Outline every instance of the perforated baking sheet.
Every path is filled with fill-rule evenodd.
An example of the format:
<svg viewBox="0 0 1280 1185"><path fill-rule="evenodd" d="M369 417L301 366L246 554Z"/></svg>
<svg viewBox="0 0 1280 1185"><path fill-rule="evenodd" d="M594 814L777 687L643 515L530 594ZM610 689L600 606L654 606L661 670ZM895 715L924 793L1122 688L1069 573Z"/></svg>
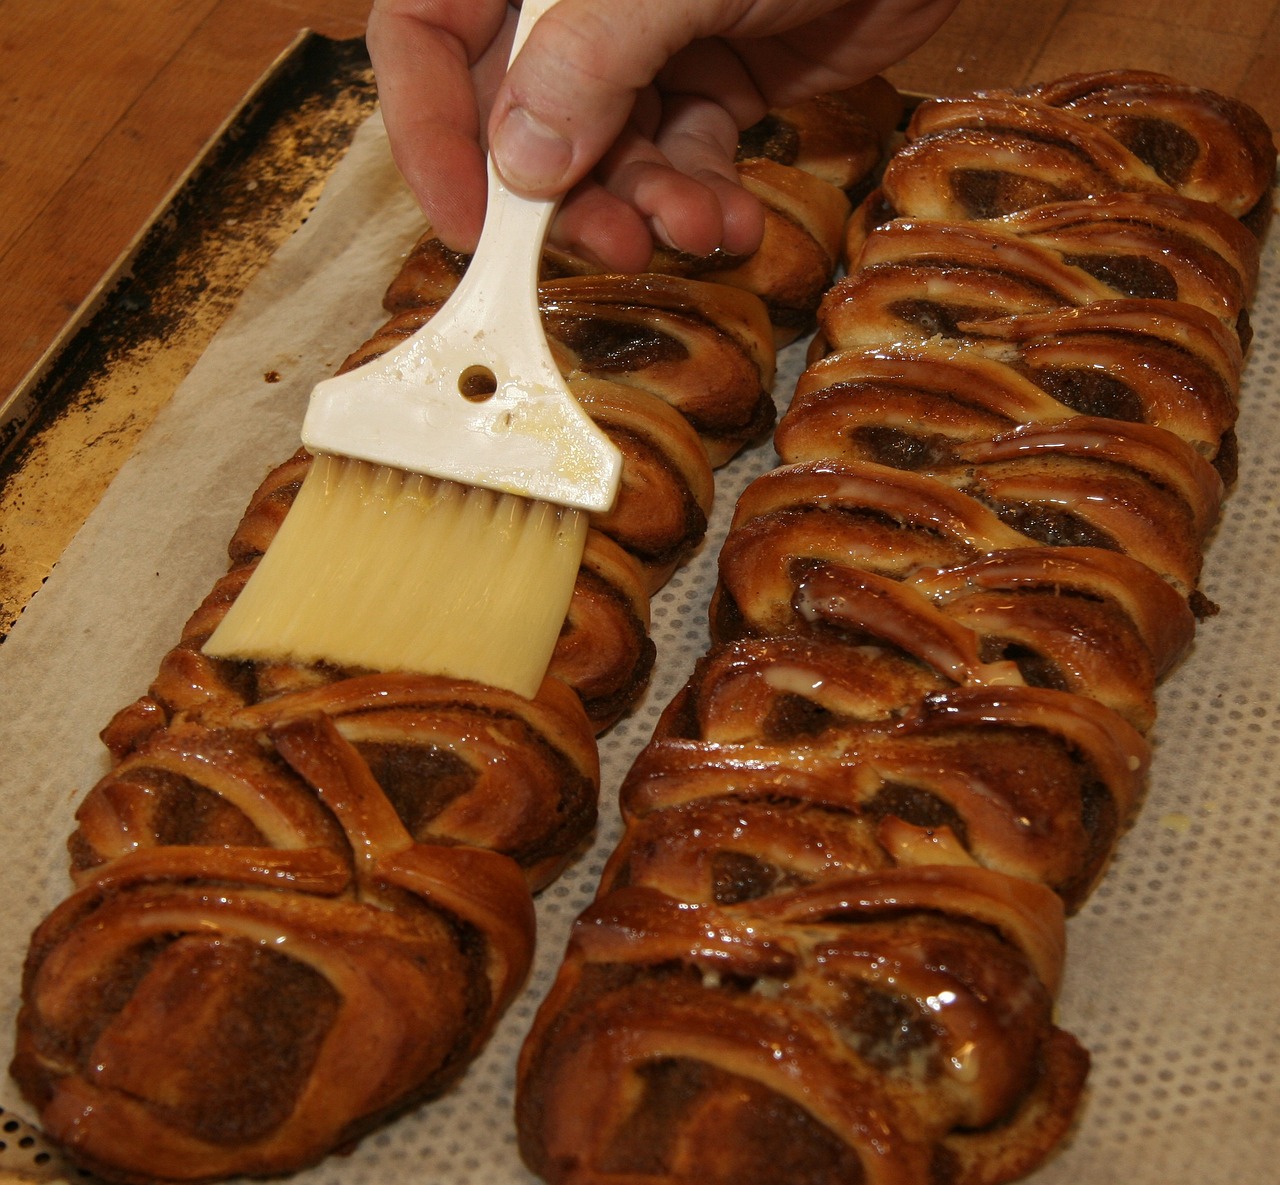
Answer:
<svg viewBox="0 0 1280 1185"><path fill-rule="evenodd" d="M1263 1185L1280 1180L1280 1029L1277 1024L1280 931L1273 914L1280 815L1275 789L1280 760L1280 495L1280 408L1270 394L1280 360L1280 250L1273 241L1266 253L1241 413L1242 471L1208 555L1203 584L1222 612L1202 625L1193 652L1161 690L1154 765L1146 807L1100 889L1069 926L1068 967L1058 1020L1091 1048L1095 1063L1080 1124L1061 1154L1030 1180L1036 1185ZM293 451L306 394L381 322L380 293L419 231L418 215L393 169L377 118L364 127L307 224L279 251L150 430L0 650L0 747L6 816L0 844L0 1059L8 1065L22 956L31 927L69 891L65 845L76 803L106 767L96 733L114 711L144 690L184 620L224 568L223 549L252 490L267 468ZM539 958L528 985L458 1089L296 1179L319 1185L530 1185L516 1153L511 1112L515 1055L539 1000L550 983L573 918L589 900L606 856L619 838L615 789L660 712L707 645L705 614L717 552L738 492L776 460L766 446L722 469L707 544L653 601L658 665L647 697L601 744L605 786L595 847L539 899ZM0 1150L0 1173L53 1173L57 1162L33 1166L30 1144L18 1154ZM777 391L782 403L800 371L802 346L784 352ZM0 1086L1 1119L24 1116L25 1104L7 1078Z"/></svg>

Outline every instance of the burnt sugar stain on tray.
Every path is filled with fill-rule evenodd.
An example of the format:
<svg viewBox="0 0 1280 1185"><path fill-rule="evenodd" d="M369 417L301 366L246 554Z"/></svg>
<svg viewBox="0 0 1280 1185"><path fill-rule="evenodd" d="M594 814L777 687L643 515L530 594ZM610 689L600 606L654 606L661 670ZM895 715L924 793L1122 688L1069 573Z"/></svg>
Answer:
<svg viewBox="0 0 1280 1185"><path fill-rule="evenodd" d="M372 73L363 40L336 41L307 33L264 79L198 161L175 194L155 216L88 306L82 310L39 372L28 377L0 412L0 638L4 637L105 490L139 438L215 334L254 274L310 213L326 179L377 102Z"/></svg>

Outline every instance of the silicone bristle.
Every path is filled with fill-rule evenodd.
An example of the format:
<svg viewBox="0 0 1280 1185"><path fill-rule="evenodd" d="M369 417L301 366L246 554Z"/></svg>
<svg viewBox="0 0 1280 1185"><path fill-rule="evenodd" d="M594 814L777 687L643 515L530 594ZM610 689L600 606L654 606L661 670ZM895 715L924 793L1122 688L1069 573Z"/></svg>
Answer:
<svg viewBox="0 0 1280 1185"><path fill-rule="evenodd" d="M314 663L388 671L398 670L476 680L532 697L543 679L568 609L585 542L587 516L579 511L336 456L317 456L289 513L256 570L203 649L212 657Z"/></svg>

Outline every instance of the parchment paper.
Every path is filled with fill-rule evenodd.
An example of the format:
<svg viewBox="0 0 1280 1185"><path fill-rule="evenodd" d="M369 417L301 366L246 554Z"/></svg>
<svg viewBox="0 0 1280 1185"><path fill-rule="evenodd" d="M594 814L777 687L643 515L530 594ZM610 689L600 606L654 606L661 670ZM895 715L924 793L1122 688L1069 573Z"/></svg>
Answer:
<svg viewBox="0 0 1280 1185"><path fill-rule="evenodd" d="M1201 627L1192 655L1161 688L1154 768L1144 814L1122 845L1104 884L1069 926L1068 970L1058 1020L1090 1047L1095 1060L1087 1104L1069 1145L1031 1180L1036 1185L1263 1185L1280 1181L1280 991L1280 932L1274 911L1280 815L1275 788L1280 761L1280 592L1280 412L1270 394L1280 355L1280 260L1274 238L1266 253L1241 413L1242 475L1209 552L1203 587L1223 611ZM165 409L0 650L0 747L6 818L0 840L0 1059L8 1065L21 964L30 930L69 890L65 845L76 804L107 767L96 733L115 711L144 691L183 622L225 567L224 547L251 493L268 468L293 452L308 391L382 322L381 292L420 230L420 216L397 177L376 115L361 131L308 222L261 273L224 329ZM458 1089L296 1180L312 1185L530 1185L515 1150L511 1113L514 1059L533 1012L553 976L572 919L590 898L605 857L617 841L616 788L659 713L707 645L705 610L728 517L742 487L777 461L767 446L720 471L716 508L705 548L654 600L654 631L660 658L649 692L632 716L601 740L605 790L596 845L539 902L539 959L529 985ZM785 350L776 394L781 406L800 372L801 346ZM0 1106L22 1116L27 1107L5 1075Z"/></svg>

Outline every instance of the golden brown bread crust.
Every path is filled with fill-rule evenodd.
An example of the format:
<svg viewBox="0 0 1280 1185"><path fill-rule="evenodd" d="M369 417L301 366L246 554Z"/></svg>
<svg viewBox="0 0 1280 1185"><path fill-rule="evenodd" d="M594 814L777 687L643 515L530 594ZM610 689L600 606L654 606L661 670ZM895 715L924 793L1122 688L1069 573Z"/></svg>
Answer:
<svg viewBox="0 0 1280 1185"><path fill-rule="evenodd" d="M809 636L742 641L713 649L671 705L624 785L621 803L629 827L604 883L650 883L671 893L700 867L706 899L749 908L754 898L897 866L978 865L1050 885L1073 910L1095 881L1115 840L1137 810L1149 751L1140 734L1116 715L1081 697L992 675L962 683L888 647L864 639L834 640ZM717 834L669 821L692 809L722 813L731 826ZM819 821L828 838L817 844L796 843L791 824L805 817ZM662 844L644 842L654 830L666 836Z"/></svg>
<svg viewBox="0 0 1280 1185"><path fill-rule="evenodd" d="M1101 126L1153 169L1167 185L1189 196L1219 206L1261 234L1270 218L1269 195L1274 184L1276 155L1272 132L1256 111L1233 97L1185 84L1156 72L1106 71L1072 75L1028 89L1030 97L1080 116L1087 122Z"/></svg>
<svg viewBox="0 0 1280 1185"><path fill-rule="evenodd" d="M771 394L776 364L759 302L744 291L650 273L633 276L577 276L543 283L540 302L550 336L559 348L565 372L637 387L660 397L690 423L702 442L713 467L720 467L746 446L766 439L775 415Z"/></svg>
<svg viewBox="0 0 1280 1185"><path fill-rule="evenodd" d="M1146 303L1153 315L1142 319L1133 316L1137 302L1127 302L1127 325L1101 306L1036 317L1020 316L965 327L973 332L962 343L935 338L889 346L868 345L839 350L814 362L802 375L788 413L775 435L776 448L789 461L835 458L880 461L898 468L914 468L951 455L961 442L988 439L1030 424L1062 423L1076 416L1152 425L1169 431L1211 462L1228 483L1234 476L1233 430L1237 412L1232 394L1241 365L1238 343L1225 337L1217 324L1187 320L1180 305ZM1207 348L1198 357L1191 354L1197 343ZM1193 338L1196 327L1211 331Z"/></svg>
<svg viewBox="0 0 1280 1185"><path fill-rule="evenodd" d="M179 724L142 743L88 796L73 845L79 888L36 932L26 964L23 1007L13 1072L27 1096L40 1106L43 1128L82 1164L120 1181L203 1180L242 1173L271 1174L310 1164L413 1100L439 1091L461 1071L523 980L533 949L533 913L526 875L512 858L473 843L486 788L474 786L435 808L416 839L372 770L394 753L394 724L374 722L375 740L358 712L338 721L312 708L296 715L272 707L275 723L263 732ZM401 717L445 689L400 687Z"/></svg>
<svg viewBox="0 0 1280 1185"><path fill-rule="evenodd" d="M854 263L864 283L885 274L904 272L907 278L889 289L896 303L920 298L899 290L913 283L921 289L940 271L961 294L972 287L968 300L978 310L989 304L1006 315L1080 306L1117 297L1171 300L1193 305L1236 327L1243 343L1248 344L1249 330L1245 306L1257 271L1258 242L1237 223L1242 239L1233 243L1212 233L1214 225L1190 204L1165 195L1157 205L1144 196L1124 195L1123 206L1109 197L1091 202L1057 203L978 223L900 217L882 225L864 239ZM983 296L983 280L1000 287ZM980 320L982 314L970 313L965 320ZM1080 210L1096 210L1091 218Z"/></svg>
<svg viewBox="0 0 1280 1185"><path fill-rule="evenodd" d="M874 181L886 149L904 113L904 98L882 77L876 76L846 90L820 95L799 104L770 112L755 126L741 133L738 151L739 160L764 158L809 172L843 191L855 202Z"/></svg>
<svg viewBox="0 0 1280 1185"><path fill-rule="evenodd" d="M826 295L821 313L826 337L835 344L854 344L847 327L866 341L956 333L958 327L997 317L1043 313L1124 298L1166 301L1199 308L1234 329L1245 347L1251 334L1245 306L1256 273L1258 246L1252 237L1233 247L1209 233L1196 237L1172 229L1148 230L1145 224L1100 216L1086 221L1076 214L1077 202L1035 208L1010 217L974 222L899 217L879 226L861 241L853 274ZM1181 203L1178 215L1194 223L1198 212ZM1148 209L1143 218L1159 219L1164 209Z"/></svg>
<svg viewBox="0 0 1280 1185"><path fill-rule="evenodd" d="M851 206L843 191L800 168L789 168L764 157L740 161L737 166L740 182L761 201L766 216L762 248L745 259L718 254L701 259L659 251L650 265L655 270L712 279L719 283L742 288L759 296L768 310L777 344L787 344L812 328L816 309L838 266L843 229Z"/></svg>
<svg viewBox="0 0 1280 1185"><path fill-rule="evenodd" d="M907 128L907 141L884 172L884 197L894 214L927 217L987 218L1057 201L1096 197L1115 192L1172 192L1217 206L1261 232L1277 161L1271 132L1254 110L1235 100L1152 72L1112 71L1072 76L1019 91L997 90L921 103Z"/></svg>
<svg viewBox="0 0 1280 1185"><path fill-rule="evenodd" d="M1080 1102L1088 1056L1051 1016L1062 960L1062 917L1084 902L1141 802L1157 686L1192 641L1202 551L1234 467L1235 402L1259 250L1243 225L1269 190L1275 159L1269 133L1240 105L1149 75L1114 73L924 105L846 237L852 271L823 298L817 346L774 438L783 464L743 492L722 552L711 617L714 644L664 714L621 791L625 830L521 1055L517 1107L523 1156L552 1185L724 1185L786 1178L845 1185L999 1185L1036 1169L1067 1135ZM1223 142L1239 159L1215 164Z"/></svg>
<svg viewBox="0 0 1280 1185"><path fill-rule="evenodd" d="M1050 996L1041 977L1052 973L1061 940L1060 905L1047 889L979 869L937 867L903 876L898 870L778 895L747 908L680 902L645 886L622 887L604 897L580 919L563 971L534 1027L518 1107L524 1153L532 1169L550 1181L776 1182L779 1168L808 1180L910 1185L929 1180L995 1181L991 1166L1028 1168L1028 1148L1060 1137L1067 1123L1056 1093L1079 1088L1088 1061L1081 1048L1050 1023ZM900 1005L901 993L940 1002L928 1020ZM966 1147L965 1131L1002 1148L999 1161ZM889 990L874 985L877 966L893 977ZM1019 1102L1014 1121L993 1128Z"/></svg>

